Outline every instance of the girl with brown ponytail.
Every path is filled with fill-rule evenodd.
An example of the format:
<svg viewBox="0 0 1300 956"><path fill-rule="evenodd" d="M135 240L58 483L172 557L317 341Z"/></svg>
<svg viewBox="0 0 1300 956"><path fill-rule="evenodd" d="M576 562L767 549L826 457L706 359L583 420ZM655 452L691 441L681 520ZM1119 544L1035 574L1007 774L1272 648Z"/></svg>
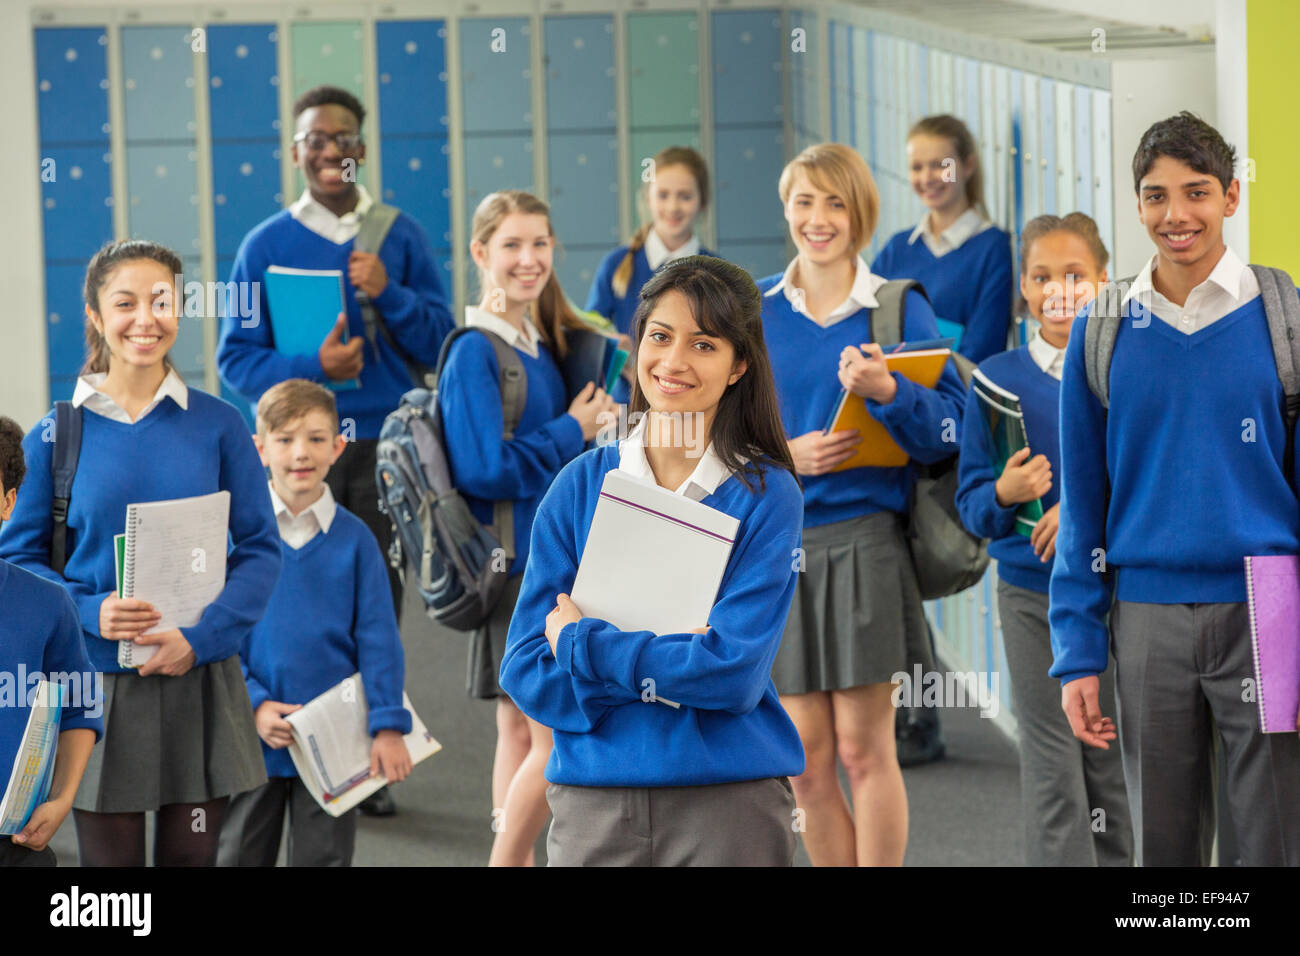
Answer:
<svg viewBox="0 0 1300 956"><path fill-rule="evenodd" d="M660 151L652 160L644 193L644 199L652 220L642 225L626 244L610 252L601 263L588 296L586 308L610 319L624 337L629 335L641 288L661 265L671 260L697 254L717 255L701 247L695 232L696 220L709 203L709 175L705 161L693 148L673 146Z"/></svg>

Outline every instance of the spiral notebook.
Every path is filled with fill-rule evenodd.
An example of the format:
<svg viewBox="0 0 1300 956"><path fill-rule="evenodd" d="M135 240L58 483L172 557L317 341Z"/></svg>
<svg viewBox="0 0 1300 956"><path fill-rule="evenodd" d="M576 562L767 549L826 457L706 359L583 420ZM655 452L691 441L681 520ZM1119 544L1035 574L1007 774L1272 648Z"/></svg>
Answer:
<svg viewBox="0 0 1300 956"><path fill-rule="evenodd" d="M157 625L144 633L151 634L197 624L208 604L218 597L225 585L230 495L226 490L202 496L128 505L121 561L121 597L149 601L162 615ZM138 645L130 641L118 641L118 664L130 668L139 667L156 653L157 645Z"/></svg>
<svg viewBox="0 0 1300 956"><path fill-rule="evenodd" d="M1256 681L1255 690L1262 733L1297 732L1297 711L1300 707L1300 558L1289 555L1244 557L1251 636Z"/></svg>

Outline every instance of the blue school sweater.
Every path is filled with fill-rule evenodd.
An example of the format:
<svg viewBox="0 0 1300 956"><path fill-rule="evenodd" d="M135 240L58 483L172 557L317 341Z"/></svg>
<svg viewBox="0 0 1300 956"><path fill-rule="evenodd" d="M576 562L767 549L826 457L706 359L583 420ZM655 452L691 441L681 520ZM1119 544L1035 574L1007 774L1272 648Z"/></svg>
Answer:
<svg viewBox="0 0 1300 956"><path fill-rule="evenodd" d="M735 475L725 480L702 503L739 519L739 529L705 633L655 634L648 631L621 632L605 621L586 618L561 630L554 655L545 637L545 620L558 594L571 592L605 474L620 465L617 443L589 451L561 471L541 505L533 529L531 556L511 624L500 674L500 685L526 714L554 730L554 747L544 774L551 783L584 786L696 786L800 774L805 766L800 736L781 705L771 675L795 586L794 551L800 544L801 501L798 486L791 474L772 468L765 473L766 492L748 491ZM680 703L680 709L641 698L645 678L653 678L657 695Z"/></svg>
<svg viewBox="0 0 1300 956"><path fill-rule="evenodd" d="M981 403L971 388L968 395L964 421L956 502L962 521L973 534L991 539L987 550L998 563L998 576L1011 584L1046 595L1052 566L1035 555L1030 539L1016 531L1015 514L1020 505L1000 506L996 500L995 483L1002 473L994 467L991 438ZM1060 474L1059 432L1059 382L1036 365L1026 346L985 359L978 368L995 384L1019 396L1032 458L1043 453L1052 468L1053 484L1041 500L1045 512L1058 503Z"/></svg>
<svg viewBox="0 0 1300 956"><path fill-rule="evenodd" d="M439 385L439 406L443 419L445 444L455 487L461 492L475 517L485 525L493 521L493 502L500 500L513 500L515 558L509 571L510 577L522 573L529 554L530 531L538 505L555 476L565 464L581 453L586 443L579 422L569 413L563 376L546 346L540 342L538 359L518 350L527 377L525 406L513 440L503 441L504 419L499 390L499 366L491 343L485 334L468 334L457 339L451 348Z"/></svg>
<svg viewBox="0 0 1300 956"><path fill-rule="evenodd" d="M98 741L103 735L102 689L87 657L75 606L64 589L6 561L0 559L0 669L0 762L6 786L29 717L28 696L40 679L57 680L65 686L67 695L59 726L60 732L80 728L92 729Z"/></svg>
<svg viewBox="0 0 1300 956"><path fill-rule="evenodd" d="M413 721L403 705L404 658L398 625L389 596L387 571L376 538L359 518L340 505L327 533L319 533L298 550L281 542L282 571L264 615L246 636L239 654L253 710L268 700L293 704L307 703L359 671L368 708L368 731L372 736L386 728L409 734ZM273 749L261 742L268 776L290 777L298 775L287 749Z"/></svg>
<svg viewBox="0 0 1300 956"><path fill-rule="evenodd" d="M118 673L117 642L100 637L99 606L116 588L113 535L124 533L127 504L204 495L225 489L231 493L230 534L233 546L227 557L227 582L219 597L207 607L196 626L180 629L196 652L196 667L236 655L244 637L265 609L280 569L278 534L263 467L241 415L231 404L196 389L189 389L187 411L168 398L135 424L127 425L83 409L82 445L67 518L69 557L62 577L49 568L52 488L51 473L52 444L42 437L53 432L53 411L26 435L23 445L29 468L11 520L0 531L0 556L66 587L77 605L90 661L96 670Z"/></svg>
<svg viewBox="0 0 1300 956"><path fill-rule="evenodd" d="M1286 441L1282 386L1277 374L1261 297L1256 298L1189 337L1152 315L1135 322L1127 306L1111 358L1109 414L1087 385L1084 358L1085 315L1074 323L1066 356L1060 403L1062 497L1056 559L1050 583L1050 618L1054 663L1049 673L1063 682L1103 672L1107 662L1107 615L1113 599L1162 604L1245 601L1244 560L1245 555L1296 554L1300 549L1300 507L1282 469Z"/></svg>
<svg viewBox="0 0 1300 956"><path fill-rule="evenodd" d="M1013 286L1010 235L994 225L973 236L956 249L936 258L921 237L909 245L910 229L897 232L878 253L871 267L871 272L889 279L910 278L920 282L928 294L936 316L966 327L957 351L977 363L1005 349L1011 313Z"/></svg>
<svg viewBox="0 0 1300 956"><path fill-rule="evenodd" d="M275 352L263 275L270 265L309 269L337 269L343 272L349 335L365 337L365 328L353 285L348 279L348 262L355 240L338 244L313 232L284 210L257 225L242 241L229 279L238 296L238 283L257 282L260 290L258 322L240 317L234 308L222 319L217 360L222 378L253 405L268 388L289 378L301 378L327 383L317 353L291 357ZM441 342L455 325L423 231L410 216L399 214L378 254L388 274L388 284L374 302L392 336L410 358L431 367L436 364ZM340 390L336 394L340 420L353 420L356 439L377 439L385 416L399 405L402 395L414 385L401 358L377 335L378 357L367 340L364 346L360 388Z"/></svg>
<svg viewBox="0 0 1300 956"><path fill-rule="evenodd" d="M825 328L795 310L783 291L766 294L783 276L779 273L759 280L765 340L772 364L782 420L788 439L824 428L842 389L837 374L842 348L870 342L869 309L863 309ZM915 460L930 464L958 452L965 391L955 368L949 362L934 390L919 386L895 372L899 390L890 405L850 396L850 401L862 401L904 450ZM905 513L914 475L910 466L857 468L816 476L801 476L804 494L804 527L814 527L881 511ZM922 295L910 291L905 303L904 339L917 341L938 336L933 312Z"/></svg>
<svg viewBox="0 0 1300 956"><path fill-rule="evenodd" d="M638 250L633 257L633 273L628 283L626 295L620 298L616 296L612 288L612 279L628 250L628 245L624 244L610 252L602 261L593 280L585 307L586 311L593 311L612 320L620 332L634 337L635 331L632 327L632 319L638 305L640 290L653 275L644 247ZM701 247L698 254L716 257L716 253Z"/></svg>

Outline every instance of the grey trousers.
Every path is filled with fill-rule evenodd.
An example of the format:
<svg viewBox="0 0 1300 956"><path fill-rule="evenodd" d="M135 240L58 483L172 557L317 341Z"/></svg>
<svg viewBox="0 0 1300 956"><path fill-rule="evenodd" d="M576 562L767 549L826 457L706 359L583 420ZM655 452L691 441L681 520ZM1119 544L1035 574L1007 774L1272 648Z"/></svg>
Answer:
<svg viewBox="0 0 1300 956"><path fill-rule="evenodd" d="M289 841L287 847L287 864L292 867L349 867L352 862L357 824L357 811L353 810L338 817L330 816L315 800L297 777L271 777L266 785L233 797L226 811L219 840L217 866L275 866L278 857L285 812L289 814Z"/></svg>
<svg viewBox="0 0 1300 956"><path fill-rule="evenodd" d="M1033 866L1132 866L1133 836L1118 740L1107 751L1090 747L1074 736L1061 706L1060 682L1048 675L1052 662L1048 616L1048 596L999 580L997 587L1000 620L1019 731L1022 807L1027 864ZM1101 674L1100 705L1104 716L1115 714L1114 667Z"/></svg>
<svg viewBox="0 0 1300 956"><path fill-rule="evenodd" d="M1216 726L1222 735L1227 765L1227 797L1242 863L1249 866L1300 866L1300 739L1295 732L1261 734L1251 688L1254 675L1247 606L1243 602L1164 605L1117 601L1111 610L1110 627L1117 669L1118 725L1135 832L1137 863L1149 866L1208 865L1214 829L1213 738Z"/></svg>
<svg viewBox="0 0 1300 956"><path fill-rule="evenodd" d="M554 817L547 838L548 866L792 866L796 845L795 799L788 778L776 777L727 784L652 788L619 788L549 785L546 794Z"/></svg>

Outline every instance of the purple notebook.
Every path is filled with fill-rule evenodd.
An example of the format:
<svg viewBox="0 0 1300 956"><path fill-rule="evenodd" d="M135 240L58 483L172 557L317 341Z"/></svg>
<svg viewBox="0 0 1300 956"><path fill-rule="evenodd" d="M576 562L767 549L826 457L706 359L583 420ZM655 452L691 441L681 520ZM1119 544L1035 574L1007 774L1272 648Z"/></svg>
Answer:
<svg viewBox="0 0 1300 956"><path fill-rule="evenodd" d="M1278 556L1248 556L1244 558L1256 682L1256 694L1262 733L1297 732L1297 713L1300 708L1300 557L1283 555Z"/></svg>

